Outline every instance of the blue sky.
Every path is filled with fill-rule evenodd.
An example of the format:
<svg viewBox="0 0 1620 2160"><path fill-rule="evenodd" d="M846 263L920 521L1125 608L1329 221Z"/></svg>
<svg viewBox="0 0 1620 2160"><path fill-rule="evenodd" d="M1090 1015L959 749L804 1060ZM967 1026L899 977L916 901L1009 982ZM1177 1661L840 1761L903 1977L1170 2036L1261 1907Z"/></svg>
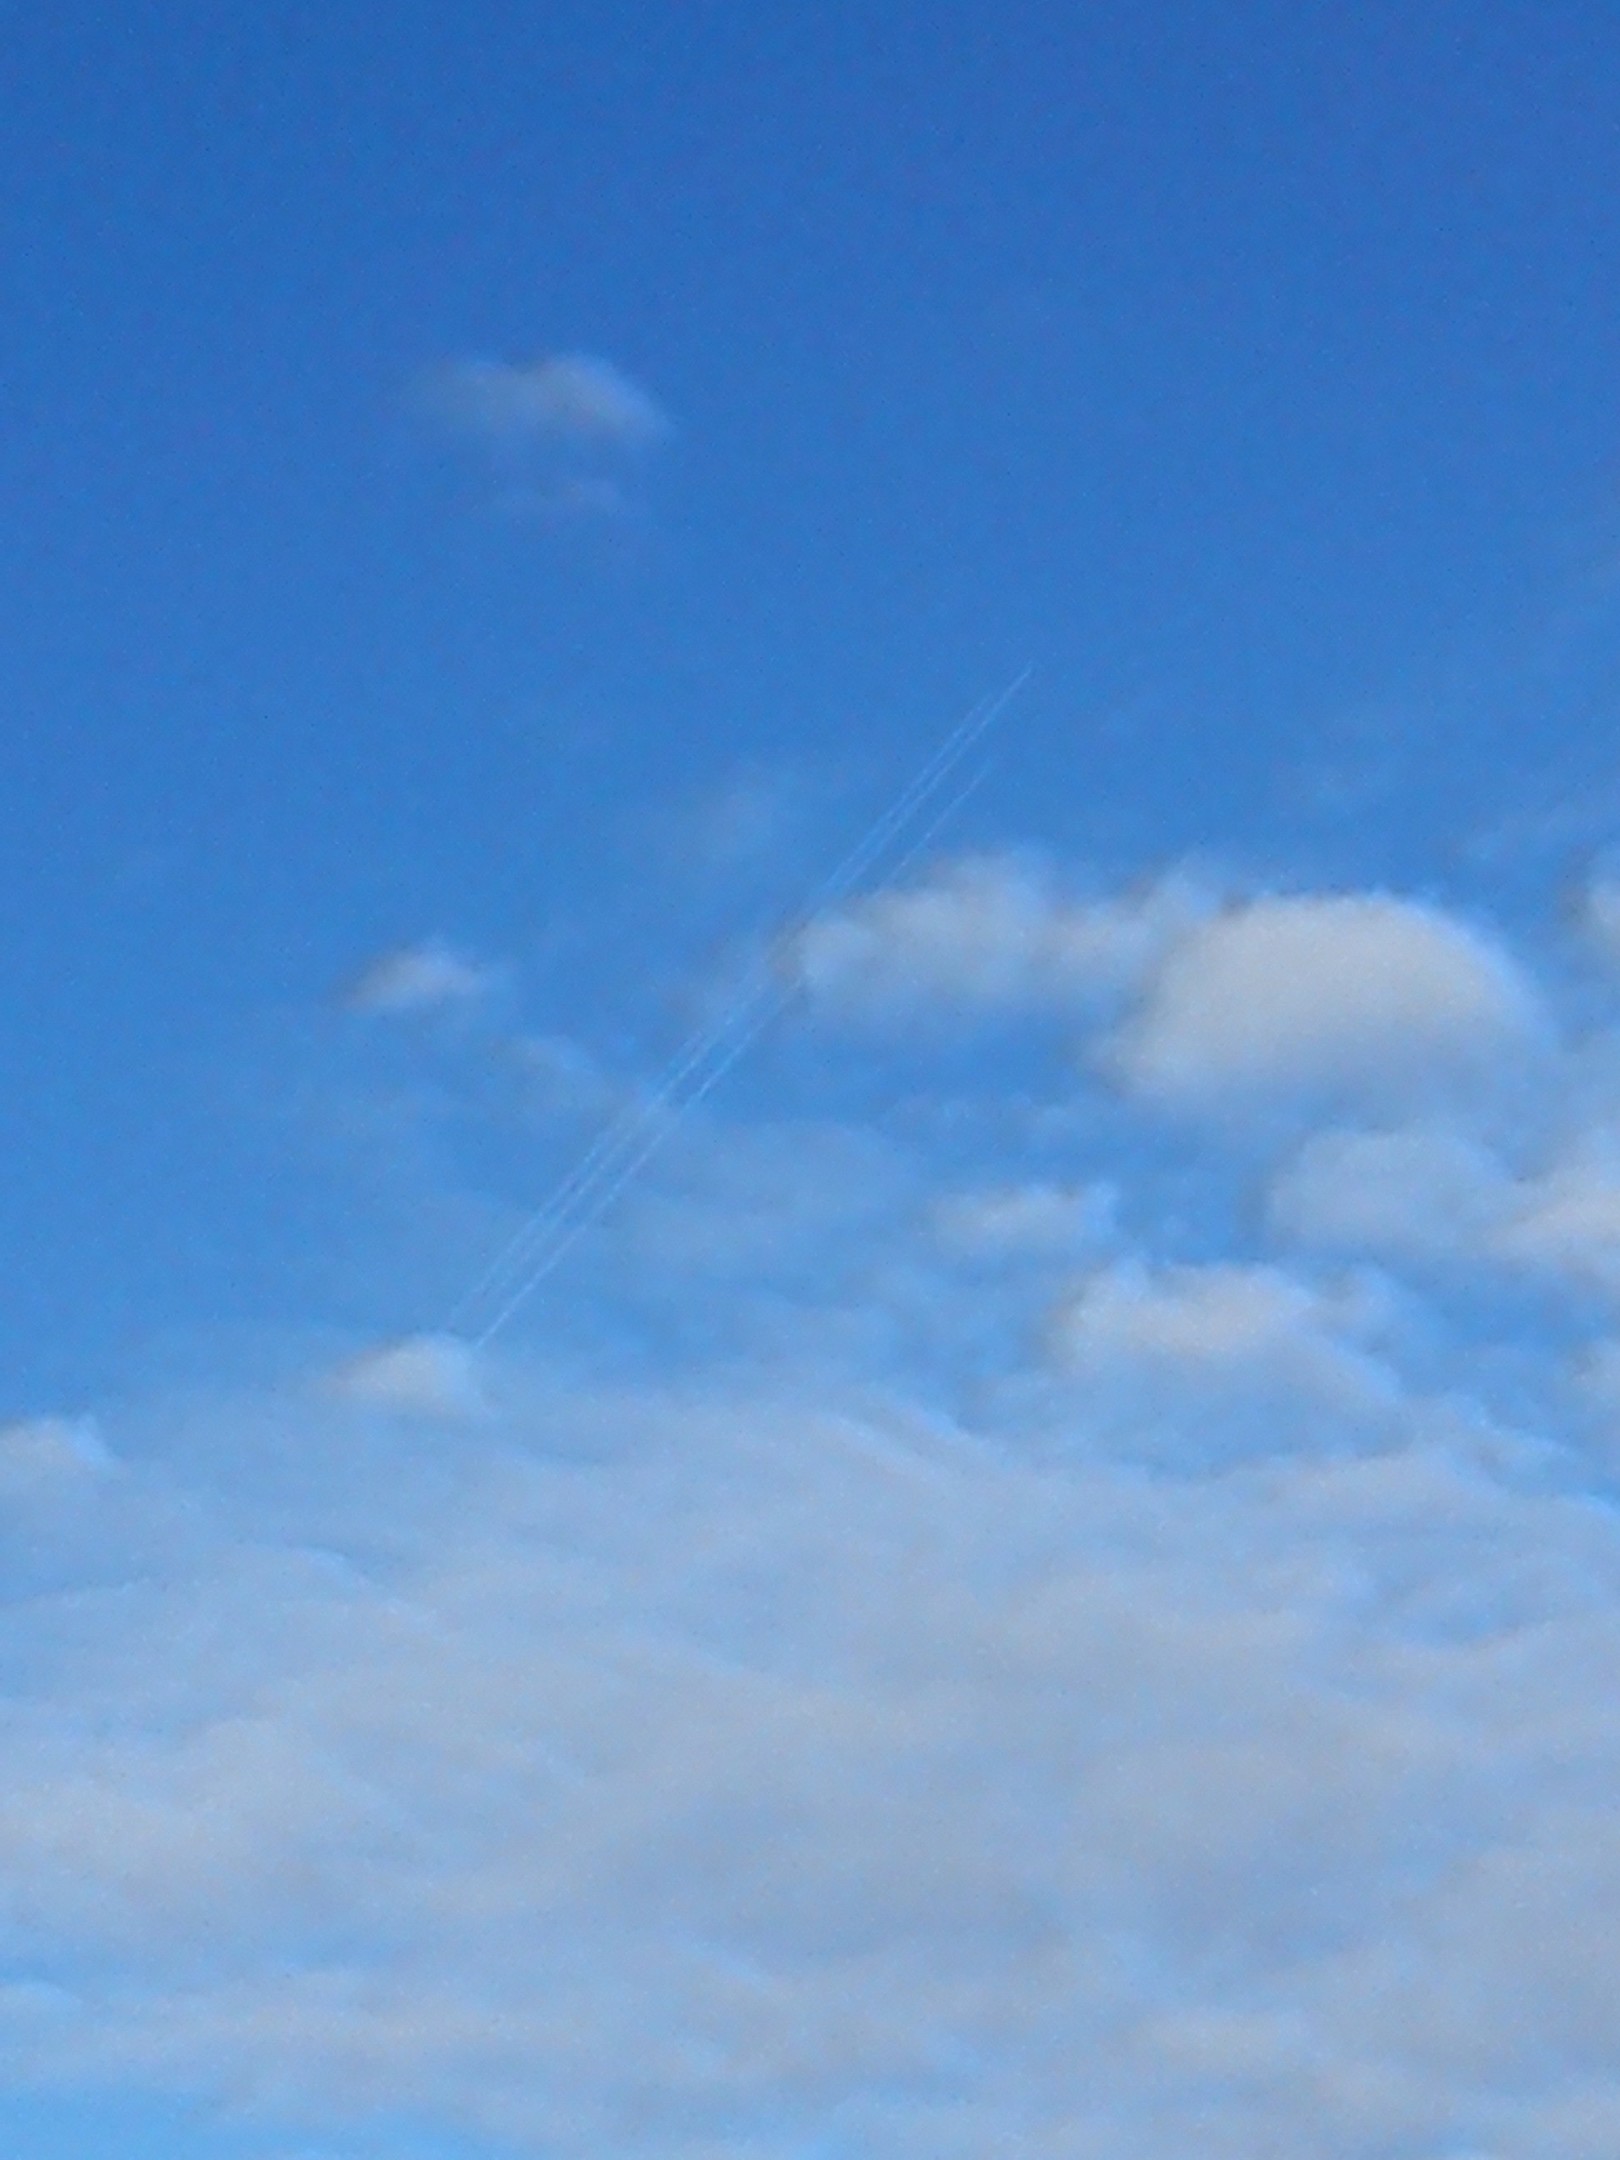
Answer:
<svg viewBox="0 0 1620 2160"><path fill-rule="evenodd" d="M1620 583L1620 25L1595 4L886 7L472 5L455 10L64 8L13 25L6 79L1 788L9 814L0 1167L0 1581L9 1605L0 1804L0 2067L27 2160L151 2149L193 2160L842 2160L843 2154L1332 2154L1335 2160L1608 2160L1620 2131L1612 1953L1620 1387ZM823 885L966 711L1031 668L1004 715L846 890ZM555 1248L531 1213L605 1126L643 1166Z"/></svg>

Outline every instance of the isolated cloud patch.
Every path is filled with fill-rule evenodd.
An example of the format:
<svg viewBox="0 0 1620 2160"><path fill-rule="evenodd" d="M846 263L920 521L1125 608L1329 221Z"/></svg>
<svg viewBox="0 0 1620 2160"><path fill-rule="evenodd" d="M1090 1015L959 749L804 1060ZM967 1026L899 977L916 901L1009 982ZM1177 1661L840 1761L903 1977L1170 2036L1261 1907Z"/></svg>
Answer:
<svg viewBox="0 0 1620 2160"><path fill-rule="evenodd" d="M367 965L343 993L348 1010L364 1015L394 1017L474 1005L486 998L499 983L498 971L484 963L473 960L439 939L389 950Z"/></svg>
<svg viewBox="0 0 1620 2160"><path fill-rule="evenodd" d="M610 360L572 352L521 363L484 359L456 360L433 371L417 385L416 405L448 443L459 447L482 482L493 490L493 506L513 515L576 522L615 521L635 507L648 458L672 431L668 416L650 393Z"/></svg>
<svg viewBox="0 0 1620 2160"><path fill-rule="evenodd" d="M1589 938L1611 964L1620 962L1620 882L1611 875L1599 875L1590 881L1580 899L1580 921Z"/></svg>
<svg viewBox="0 0 1620 2160"><path fill-rule="evenodd" d="M447 363L428 379L424 393L432 409L453 429L493 448L509 448L567 445L633 451L649 448L671 431L667 417L652 396L614 363L589 354L557 354L527 363L472 359Z"/></svg>
<svg viewBox="0 0 1620 2160"><path fill-rule="evenodd" d="M111 1459L92 1420L41 1416L0 1427L0 1496L14 1499L57 1491L102 1476L111 1468Z"/></svg>
<svg viewBox="0 0 1620 2160"><path fill-rule="evenodd" d="M933 1217L934 1234L941 1247L952 1256L992 1261L1031 1257L1073 1256L1106 1243L1113 1233L1117 1190L1104 1182L1071 1187L1042 1181L982 1188L950 1196L937 1204Z"/></svg>
<svg viewBox="0 0 1620 2160"><path fill-rule="evenodd" d="M1605 1127L1584 1135L1539 1175L1522 1180L1511 1195L1495 1240L1505 1257L1531 1267L1556 1271L1620 1296L1620 1134Z"/></svg>
<svg viewBox="0 0 1620 2160"><path fill-rule="evenodd" d="M1482 1078L1496 1061L1526 1049L1541 1025L1537 998L1528 980L1504 952L1463 922L1427 904L1375 893L1261 898L1230 908L1193 929L1172 948L1142 1007L1111 1048L1111 1068L1131 1093L1169 1106L1196 1109L1300 1091L1377 1099Z"/></svg>

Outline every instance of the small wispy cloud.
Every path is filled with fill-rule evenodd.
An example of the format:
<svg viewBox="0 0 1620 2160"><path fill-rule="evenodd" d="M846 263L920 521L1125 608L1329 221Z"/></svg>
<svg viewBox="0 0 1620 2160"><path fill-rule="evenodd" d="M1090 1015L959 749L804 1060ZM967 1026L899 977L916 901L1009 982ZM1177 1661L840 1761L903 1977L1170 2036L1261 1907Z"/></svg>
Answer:
<svg viewBox="0 0 1620 2160"><path fill-rule="evenodd" d="M1611 962L1620 960L1620 881L1606 875L1594 879L1583 895L1581 913L1583 926L1591 939Z"/></svg>
<svg viewBox="0 0 1620 2160"><path fill-rule="evenodd" d="M417 380L414 401L419 412L473 460L495 486L498 505L516 515L569 522L614 523L636 510L636 479L649 454L672 432L671 419L651 393L611 360L578 352L546 355L526 362L471 357L448 361Z"/></svg>
<svg viewBox="0 0 1620 2160"><path fill-rule="evenodd" d="M345 990L343 1001L346 1009L361 1015L393 1017L473 1005L485 999L498 984L498 971L461 953L443 941L434 939L388 951L367 965Z"/></svg>
<svg viewBox="0 0 1620 2160"><path fill-rule="evenodd" d="M473 358L450 362L433 371L422 385L424 402L449 426L492 446L504 448L565 444L640 451L670 433L670 421L653 397L613 362L594 356L575 353L552 355L525 364Z"/></svg>

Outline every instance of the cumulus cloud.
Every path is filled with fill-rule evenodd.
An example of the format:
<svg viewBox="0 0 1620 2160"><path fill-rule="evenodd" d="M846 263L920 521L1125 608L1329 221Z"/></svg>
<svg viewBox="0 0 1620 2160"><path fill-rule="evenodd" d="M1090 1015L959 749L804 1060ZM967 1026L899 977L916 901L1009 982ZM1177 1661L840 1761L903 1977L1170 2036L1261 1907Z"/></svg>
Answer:
<svg viewBox="0 0 1620 2160"><path fill-rule="evenodd" d="M1020 1256L1070 1256L1106 1241L1111 1236L1118 1191L1105 1182L1074 1186L1034 1182L991 1187L948 1196L936 1205L932 1222L938 1242L950 1254L996 1260Z"/></svg>
<svg viewBox="0 0 1620 2160"><path fill-rule="evenodd" d="M1414 1258L1438 1258L1485 1251L1504 1217L1511 1180L1502 1162L1476 1141L1444 1126L1375 1131L1335 1130L1313 1136L1276 1178L1268 1199L1273 1226L1287 1236L1340 1249Z"/></svg>
<svg viewBox="0 0 1620 2160"><path fill-rule="evenodd" d="M1496 1247L1507 1259L1572 1275L1612 1294L1620 1293L1620 1136L1606 1130L1587 1134L1542 1174L1520 1181L1496 1233Z"/></svg>
<svg viewBox="0 0 1620 2160"><path fill-rule="evenodd" d="M476 1354L468 1344L449 1336L419 1335L374 1347L340 1364L325 1377L326 1392L355 1404L410 1417L456 1420L477 1414L484 1408Z"/></svg>
<svg viewBox="0 0 1620 2160"><path fill-rule="evenodd" d="M554 354L525 364L472 358L447 364L428 378L423 391L429 404L449 426L498 449L568 446L633 451L650 447L670 431L667 416L647 392L614 363L591 354Z"/></svg>
<svg viewBox="0 0 1620 2160"><path fill-rule="evenodd" d="M880 1021L954 1009L965 1014L1043 1010L1086 1014L1125 995L1202 904L1192 885L1171 879L1119 897L1093 901L1067 899L1045 872L1016 858L981 856L950 861L919 883L877 894L821 916L799 932L785 961L814 1003L832 1014Z"/></svg>
<svg viewBox="0 0 1620 2160"><path fill-rule="evenodd" d="M1379 1131L1330 1131L1314 1136L1273 1181L1269 1198L1271 1222L1282 1234L1308 1244L1399 1259L1553 1276L1610 1296L1620 1295L1620 1139L1606 1127L1577 1134L1541 1168L1518 1172L1470 1137L1453 1129L1430 1127Z"/></svg>
<svg viewBox="0 0 1620 2160"><path fill-rule="evenodd" d="M1134 1100L1164 1109L1219 1112L1292 1098L1395 1104L1458 1089L1520 1062L1545 1029L1536 989L1503 948L1463 921L1429 904L1377 893L1264 896L1218 906L1207 888L1181 874L1101 899L1072 899L1046 871L1013 857L956 859L912 886L882 892L827 913L798 933L785 962L816 1008L830 1016L889 1024L942 1014L967 1020L1037 1011L1064 1016L1088 1029L1115 1024L1099 1051L1103 1073Z"/></svg>
<svg viewBox="0 0 1620 2160"><path fill-rule="evenodd" d="M1620 1648L1620 1545L1589 1508L1494 1478L1410 1412L1395 1449L1368 1457L1299 1449L1267 1474L1148 1475L1096 1461L1073 1422L1067 1449L1029 1454L966 1432L690 1388L614 1397L575 1393L518 1416L501 1453L463 1458L457 1502L360 1571L285 1545L236 1546L74 1624L42 1695L5 1705L0 1884L10 1982L0 1997L0 2051L33 2075L155 2082L323 2132L402 2118L497 2149L579 2156L628 2143L658 2160L737 2150L783 2160L829 2124L863 2148L964 2160L1003 2144L1046 2155L1288 2152L1308 2160L1371 2160L1467 2134L1489 2151L1599 2153L1619 2096L1620 2014L1607 1970ZM1330 1324L1275 1282L1174 1280L1093 1301L1091 1330L1197 1364L1263 1354ZM281 1444L331 1449L335 1435L283 1421ZM1324 1365L1323 1429L1339 1416L1340 1375ZM386 1530L402 1506L385 1479L372 1504Z"/></svg>
<svg viewBox="0 0 1620 2160"><path fill-rule="evenodd" d="M1112 1045L1111 1066L1132 1093L1170 1106L1196 1110L1299 1092L1379 1099L1478 1078L1534 1041L1541 1021L1535 992L1507 954L1474 929L1436 907L1379 893L1263 897L1228 909L1190 931L1171 949L1142 1008Z"/></svg>
<svg viewBox="0 0 1620 2160"><path fill-rule="evenodd" d="M493 490L492 505L506 513L568 524L616 524L636 509L647 460L672 430L668 416L652 395L612 361L589 354L563 352L524 362L484 359L457 360L433 370L416 385L416 406L448 443L457 446Z"/></svg>
<svg viewBox="0 0 1620 2160"><path fill-rule="evenodd" d="M1307 1445L1360 1443L1383 1434L1400 1391L1389 1369L1356 1337L1375 1331L1382 1314L1366 1285L1349 1283L1327 1292L1275 1266L1229 1263L1149 1268L1127 1261L1093 1273L1059 1308L1048 1328L1049 1351L1057 1368L1084 1386L1082 1421L1141 1451L1154 1433L1162 1434L1166 1459L1181 1466Z"/></svg>
<svg viewBox="0 0 1620 2160"><path fill-rule="evenodd" d="M1491 940L1437 910L1371 895L1251 903L1214 919L1137 894L1084 903L982 864L836 918L871 934L822 978L829 1011L914 996L1087 1016L1135 1002L1116 1037L1128 1094L1040 1120L942 1121L938 1153L860 1121L715 1123L644 1206L601 1230L604 1266L557 1297L523 1349L412 1335L374 1347L314 1388L110 1416L114 1478L89 1429L39 1420L0 1433L6 1688L0 1697L0 2066L13 2081L162 2091L315 2147L398 2133L489 2159L789 2160L818 2144L920 2160L1178 2160L1613 2159L1620 2092L1613 1916L1620 1893L1620 1556L1615 1161L1592 1083L1553 1056L1530 1067L1534 1129L1460 1121L1432 1103L1293 1135L1280 1170L1182 1107L1279 1084L1379 1086L1533 1041L1551 1004ZM108 1509L112 1527L34 1564L35 1487ZM1481 1254L1506 1286L1485 1317L1429 1293L1432 1268ZM1496 1324L1524 1284L1547 1311L1496 1392ZM720 1309L769 1272L769 1290L728 1333ZM703 1260L730 1225L735 1277Z"/></svg>
<svg viewBox="0 0 1620 2160"><path fill-rule="evenodd" d="M473 1005L485 999L498 984L498 972L486 964L468 958L443 941L435 939L390 950L371 962L348 987L343 998L348 1009L358 1014L392 1017Z"/></svg>

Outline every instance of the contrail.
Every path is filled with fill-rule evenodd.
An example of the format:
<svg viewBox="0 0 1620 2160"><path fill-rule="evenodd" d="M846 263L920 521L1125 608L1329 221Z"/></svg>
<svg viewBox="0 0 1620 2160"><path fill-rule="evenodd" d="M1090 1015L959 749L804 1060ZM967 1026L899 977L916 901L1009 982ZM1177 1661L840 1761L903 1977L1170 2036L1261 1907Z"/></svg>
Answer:
<svg viewBox="0 0 1620 2160"><path fill-rule="evenodd" d="M752 982L717 1020L695 1033L670 1062L649 1100L623 1111L454 1308L449 1328L497 1291L506 1293L495 1318L476 1339L487 1342L556 1263L558 1239L566 1250L596 1220L680 1120L723 1077L792 996L775 978ZM1027 667L1000 694L973 707L898 797L822 883L775 940L778 949L791 942L821 909L847 894L918 811L930 801L973 746L995 722L1029 677ZM722 1049L721 1059L662 1127L653 1126L686 1080ZM902 869L960 804L972 787L953 800L901 862ZM763 996L769 1004L735 1043L726 1044ZM514 1292L507 1287L521 1270L524 1282Z"/></svg>
<svg viewBox="0 0 1620 2160"><path fill-rule="evenodd" d="M482 1305L495 1301L495 1311L472 1339L479 1347L488 1343L627 1186L680 1122L719 1082L794 997L798 986L757 972L719 1016L693 1033L660 1074L650 1097L623 1110L455 1304L444 1326L451 1332ZM973 706L896 798L772 940L775 951L786 950L823 909L847 896L941 789L1030 678L1027 666L1000 693ZM889 872L890 879L901 874L983 781L988 764L938 812ZM680 1091L694 1075L701 1076L683 1098Z"/></svg>
<svg viewBox="0 0 1620 2160"><path fill-rule="evenodd" d="M566 1209L551 1218L552 1237L537 1242L544 1248L527 1273L472 1340L475 1349L485 1347L560 1264L572 1247L598 1222L685 1117L697 1107L797 995L797 985L778 983L766 1004L695 1087L673 1110L667 1122L644 1133L640 1143L626 1160L621 1157L603 1185L597 1186L584 1213L569 1219ZM891 877L899 877L978 788L990 768L986 765L957 793L891 871ZM732 1024L739 1024L744 1014L734 1013Z"/></svg>
<svg viewBox="0 0 1620 2160"><path fill-rule="evenodd" d="M773 978L756 976L718 1017L694 1032L666 1066L649 1097L626 1107L605 1129L554 1192L516 1232L454 1306L443 1325L451 1333L489 1297L505 1296L512 1280L566 1223L577 1205L606 1184L618 1191L620 1166L680 1089L746 1020L750 1008L773 989ZM967 714L895 800L771 941L780 951L823 909L848 893L913 815L925 806L1027 681L1027 668L997 696L980 701ZM898 875L966 798L959 796L935 819L890 875Z"/></svg>
<svg viewBox="0 0 1620 2160"><path fill-rule="evenodd" d="M498 1293L569 1216L576 1202L605 1179L617 1184L617 1167L682 1086L747 1018L749 1008L773 989L773 978L756 974L722 1013L687 1039L660 1075L650 1096L626 1108L609 1124L549 1198L518 1230L457 1302L444 1324L451 1332L483 1300ZM846 895L916 812L925 806L1027 680L1027 669L999 696L976 705L908 786L771 941L777 951L790 944L824 908ZM954 797L888 874L900 876L983 778L982 771L966 790Z"/></svg>
<svg viewBox="0 0 1620 2160"><path fill-rule="evenodd" d="M787 1005L794 993L781 988L690 1092L672 1111L666 1124L645 1132L632 1153L617 1163L606 1185L598 1185L584 1213L569 1218L565 1212L555 1223L555 1236L485 1326L472 1339L475 1347L485 1347L554 1270L577 1241L590 1230L668 1138L673 1130L718 1084Z"/></svg>

